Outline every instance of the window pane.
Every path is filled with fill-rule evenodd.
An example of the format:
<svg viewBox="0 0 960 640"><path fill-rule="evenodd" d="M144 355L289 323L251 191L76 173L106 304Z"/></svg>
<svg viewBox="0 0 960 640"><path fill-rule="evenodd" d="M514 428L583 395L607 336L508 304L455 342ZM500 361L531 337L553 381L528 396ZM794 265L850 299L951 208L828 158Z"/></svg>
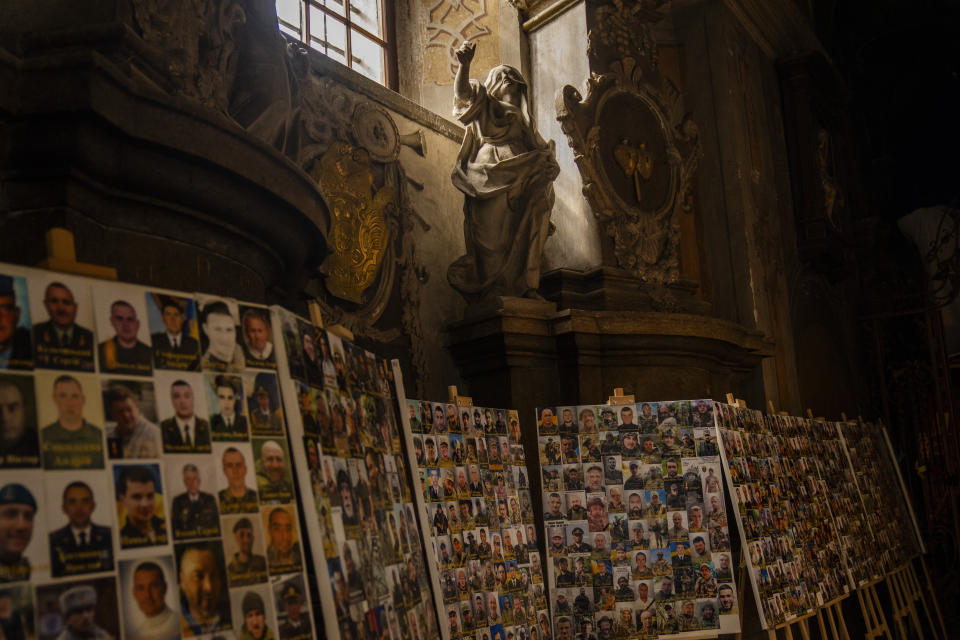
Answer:
<svg viewBox="0 0 960 640"><path fill-rule="evenodd" d="M317 4L327 8L338 15L345 16L345 4L344 0L312 0Z"/></svg>
<svg viewBox="0 0 960 640"><path fill-rule="evenodd" d="M282 33L289 35L299 40L301 39L301 34L299 30L292 29L283 23L279 23L279 28Z"/></svg>
<svg viewBox="0 0 960 640"><path fill-rule="evenodd" d="M301 0L277 0L276 5L277 13L279 20L297 28L301 24L300 11L302 4Z"/></svg>
<svg viewBox="0 0 960 640"><path fill-rule="evenodd" d="M318 8L310 6L310 46L322 52L341 63L346 64L346 29L344 25Z"/></svg>
<svg viewBox="0 0 960 640"><path fill-rule="evenodd" d="M384 70L384 52L382 46L353 29L351 36L353 62L352 67L364 75L381 84L385 83Z"/></svg>
<svg viewBox="0 0 960 640"><path fill-rule="evenodd" d="M351 0L350 4L351 12L351 22L356 25L382 38L383 36L381 27L382 23L382 18L380 9L382 0Z"/></svg>

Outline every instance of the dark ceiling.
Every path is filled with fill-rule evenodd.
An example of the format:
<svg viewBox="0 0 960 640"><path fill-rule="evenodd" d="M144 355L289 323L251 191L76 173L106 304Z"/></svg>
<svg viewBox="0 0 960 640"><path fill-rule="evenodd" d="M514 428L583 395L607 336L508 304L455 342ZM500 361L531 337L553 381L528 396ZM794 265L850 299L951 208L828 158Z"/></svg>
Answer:
<svg viewBox="0 0 960 640"><path fill-rule="evenodd" d="M845 79L851 94L851 110L858 139L858 154L864 174L869 210L862 213L893 220L919 207L956 202L960 196L960 0L813 0L812 7L819 36Z"/></svg>

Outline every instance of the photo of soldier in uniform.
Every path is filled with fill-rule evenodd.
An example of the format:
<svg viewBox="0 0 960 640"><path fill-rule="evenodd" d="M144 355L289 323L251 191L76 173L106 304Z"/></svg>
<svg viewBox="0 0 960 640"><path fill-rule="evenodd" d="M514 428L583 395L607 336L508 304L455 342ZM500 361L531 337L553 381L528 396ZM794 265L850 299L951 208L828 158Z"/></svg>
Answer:
<svg viewBox="0 0 960 640"><path fill-rule="evenodd" d="M124 627L125 637L146 640L176 640L180 638L181 622L177 600L177 577L173 567L173 557L164 556L143 560L129 560L120 563L120 600L124 613Z"/></svg>
<svg viewBox="0 0 960 640"><path fill-rule="evenodd" d="M237 338L238 320L236 303L213 297L199 297L197 302L199 307L202 351L201 366L204 370L219 372L242 372L245 366L245 356Z"/></svg>
<svg viewBox="0 0 960 640"><path fill-rule="evenodd" d="M214 495L202 488L214 486L214 466L206 462L205 457L178 458L167 461L167 477L172 483L182 479L183 492L175 495L171 500L170 516L173 535L175 540L211 537L220 535L220 529L217 502ZM202 462L199 466L192 462L184 462L184 459Z"/></svg>
<svg viewBox="0 0 960 640"><path fill-rule="evenodd" d="M302 564L297 526L297 515L291 506L264 506L261 514L267 533L268 542L267 551L267 558L271 576L275 575L300 571Z"/></svg>
<svg viewBox="0 0 960 640"><path fill-rule="evenodd" d="M276 358L274 349L272 325L269 310L264 308L240 306L239 310L241 321L241 331L244 353L247 367L272 369L276 369Z"/></svg>
<svg viewBox="0 0 960 640"><path fill-rule="evenodd" d="M258 509L257 491L250 486L255 485L255 477L252 450L249 444L242 443L224 444L218 444L214 446L214 454L213 459L219 462L218 486L220 487L218 498L221 514L244 513L256 513Z"/></svg>
<svg viewBox="0 0 960 640"><path fill-rule="evenodd" d="M0 467L9 469L40 466L40 455L34 385L34 378L27 376L0 374Z"/></svg>
<svg viewBox="0 0 960 640"><path fill-rule="evenodd" d="M146 293L146 297L151 341L153 351L154 365L157 369L168 369L184 371L197 371L200 367L200 350L194 302L190 299L163 294Z"/></svg>
<svg viewBox="0 0 960 640"><path fill-rule="evenodd" d="M0 583L17 582L30 579L33 565L31 559L37 564L36 559L40 545L31 545L34 529L45 530L39 520L36 498L31 490L19 483L10 483L0 487ZM29 485L42 486L39 474L31 474Z"/></svg>
<svg viewBox="0 0 960 640"><path fill-rule="evenodd" d="M48 278L30 278L30 316L35 323L32 329L34 352L34 366L38 368L63 369L90 372L94 371L94 338L91 330L93 318L89 287L79 281L58 276L55 281Z"/></svg>
<svg viewBox="0 0 960 640"><path fill-rule="evenodd" d="M202 375L185 373L181 374L165 372L156 376L159 411L160 416L171 416L162 420L160 425L165 453L206 453L211 451L211 440L210 425L206 418L207 412L207 403L203 401L203 396L198 397L198 393L202 393L205 383Z"/></svg>
<svg viewBox="0 0 960 640"><path fill-rule="evenodd" d="M269 588L265 586L231 589L231 597L235 627L239 627L236 633L237 640L275 640L273 604Z"/></svg>
<svg viewBox="0 0 960 640"><path fill-rule="evenodd" d="M161 479L159 465L155 464L145 465L117 465L113 467L116 493L118 520L120 524L120 545L122 549L161 545L165 545L168 540Z"/></svg>
<svg viewBox="0 0 960 640"><path fill-rule="evenodd" d="M119 635L119 616L117 616L117 585L113 576L79 582L61 582L38 587L36 595L37 609L40 613L39 640L111 640ZM57 619L58 623L53 633L45 629L44 618Z"/></svg>
<svg viewBox="0 0 960 640"><path fill-rule="evenodd" d="M39 396L53 400L38 402L39 424L47 424L40 431L43 465L45 469L104 469L103 439L101 405L97 398L99 390L96 380L93 376L78 374L60 374L44 372L35 376Z"/></svg>
<svg viewBox="0 0 960 640"><path fill-rule="evenodd" d="M29 370L33 368L33 352L31 342L31 334L30 311L26 279L22 277L0 274L0 370L9 369Z"/></svg>
<svg viewBox="0 0 960 640"><path fill-rule="evenodd" d="M85 480L68 480L60 477L46 479L46 489L47 521L51 527L57 527L66 516L66 522L48 534L52 577L58 577L107 571L112 571L114 566L112 534L113 523L108 510L99 514L100 524L93 519L97 506L96 498L110 495L107 481L99 474L85 474Z"/></svg>
<svg viewBox="0 0 960 640"><path fill-rule="evenodd" d="M275 375L268 373L252 374L244 375L244 385L250 419L251 431L254 435L265 435L282 434L284 430L284 421L280 398Z"/></svg>
<svg viewBox="0 0 960 640"><path fill-rule="evenodd" d="M185 542L174 546L178 570L180 592L179 596L181 619L181 632L184 637L193 637L234 628L231 614L229 593L227 587L223 551L219 541Z"/></svg>
<svg viewBox="0 0 960 640"><path fill-rule="evenodd" d="M144 381L101 379L104 412L106 417L107 449L110 458L156 458L162 454L162 440L160 428L156 425L156 401L153 383Z"/></svg>
<svg viewBox="0 0 960 640"><path fill-rule="evenodd" d="M275 439L253 439L252 444L256 461L256 473L258 489L261 501L266 502L290 502L293 497L293 485L286 447L286 440L282 438Z"/></svg>
<svg viewBox="0 0 960 640"><path fill-rule="evenodd" d="M98 347L99 370L103 373L142 376L149 376L152 371L152 349L148 344L150 337L143 294L137 288L120 285L103 285L95 288L94 293L97 333L100 340Z"/></svg>
<svg viewBox="0 0 960 640"><path fill-rule="evenodd" d="M225 374L207 374L205 387L207 391L211 432L213 441L246 441L248 437L248 422L245 414L244 391L243 383L241 377Z"/></svg>
<svg viewBox="0 0 960 640"><path fill-rule="evenodd" d="M245 586L267 581L267 563L264 551L264 537L260 519L245 516L224 517L224 529L227 533L224 537L224 549L227 560L227 576L231 587Z"/></svg>
<svg viewBox="0 0 960 640"><path fill-rule="evenodd" d="M289 579L281 581L273 585L273 589L278 612L278 634L279 640L311 640L313 636L311 628L311 623L306 606L302 576L296 576Z"/></svg>

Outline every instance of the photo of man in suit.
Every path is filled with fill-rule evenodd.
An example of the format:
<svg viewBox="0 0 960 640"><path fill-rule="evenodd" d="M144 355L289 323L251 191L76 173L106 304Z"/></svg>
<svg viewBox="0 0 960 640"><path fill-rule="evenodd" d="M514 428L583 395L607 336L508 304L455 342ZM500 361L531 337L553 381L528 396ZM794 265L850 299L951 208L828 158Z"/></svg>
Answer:
<svg viewBox="0 0 960 640"><path fill-rule="evenodd" d="M208 344L207 348L201 359L202 369L223 372L242 372L245 366L245 358L241 346L237 343L236 334L236 321L227 303L221 300L215 300L207 303L202 310L202 330Z"/></svg>
<svg viewBox="0 0 960 640"><path fill-rule="evenodd" d="M210 421L213 440L219 441L246 440L248 432L247 419L242 413L242 383L239 377L220 374L214 378L214 389L219 412L212 415Z"/></svg>
<svg viewBox="0 0 960 640"><path fill-rule="evenodd" d="M76 324L78 306L73 293L66 285L60 282L51 282L45 290L43 303L49 317L47 321L35 324L33 328L33 339L35 351L35 366L44 368L94 371L94 358L93 354L94 342L92 331Z"/></svg>
<svg viewBox="0 0 960 640"><path fill-rule="evenodd" d="M138 339L140 321L133 305L124 300L115 300L110 307L110 323L116 335L99 344L98 352L101 371L129 375L150 375L152 368L152 355L150 347Z"/></svg>
<svg viewBox="0 0 960 640"><path fill-rule="evenodd" d="M154 355L154 364L156 368L190 371L197 371L200 365L199 342L190 334L186 311L193 307L192 301L163 295L158 303L164 330L151 333L151 339Z"/></svg>
<svg viewBox="0 0 960 640"><path fill-rule="evenodd" d="M20 326L23 307L18 302L15 284L24 282L22 278L16 278L5 275L0 275L0 369L33 369L33 358L29 326ZM29 324L28 320L24 319L25 323Z"/></svg>
<svg viewBox="0 0 960 640"><path fill-rule="evenodd" d="M53 578L92 572L109 571L113 570L112 528L94 523L91 518L96 506L93 491L90 486L81 481L73 481L63 489L61 509L68 519L68 523L63 527L49 534L51 569Z"/></svg>
<svg viewBox="0 0 960 640"><path fill-rule="evenodd" d="M84 419L84 410L86 397L82 386L78 379L70 375L65 374L56 378L53 384L52 399L57 411L58 417L56 421L41 430L43 465L45 469L72 469L93 468L102 469L104 465L102 430Z"/></svg>
<svg viewBox="0 0 960 640"><path fill-rule="evenodd" d="M184 464L182 471L183 483L186 491L173 498L171 509L171 517L174 539L184 539L217 536L220 532L216 499L212 494L200 491L201 479L198 467L193 463Z"/></svg>
<svg viewBox="0 0 960 640"><path fill-rule="evenodd" d="M247 367L276 369L276 365L271 323L268 310L254 307L249 307L242 311L241 323L244 353Z"/></svg>
<svg viewBox="0 0 960 640"><path fill-rule="evenodd" d="M195 415L195 402L194 391L189 383L181 379L174 381L170 388L171 399L175 415L161 422L161 429L163 437L164 449L165 453L190 453L209 452L211 440L209 422Z"/></svg>
<svg viewBox="0 0 960 640"><path fill-rule="evenodd" d="M160 492L158 486L159 470L156 465L128 465L115 468L117 475L116 487L117 501L125 513L125 520L120 532L120 541L121 549L159 545L165 545L167 541L166 521L158 515L158 496Z"/></svg>

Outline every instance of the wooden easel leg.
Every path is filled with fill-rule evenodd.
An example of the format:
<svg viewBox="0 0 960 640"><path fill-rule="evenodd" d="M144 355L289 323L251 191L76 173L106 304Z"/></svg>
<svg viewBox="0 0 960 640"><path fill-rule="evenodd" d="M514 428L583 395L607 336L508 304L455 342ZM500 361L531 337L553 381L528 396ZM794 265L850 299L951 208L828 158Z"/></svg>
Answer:
<svg viewBox="0 0 960 640"><path fill-rule="evenodd" d="M802 640L810 640L809 625L809 616L801 620L799 626Z"/></svg>
<svg viewBox="0 0 960 640"><path fill-rule="evenodd" d="M824 621L824 617L822 609L818 608L816 612L817 620L819 628L820 636L821 640L826 640L828 638Z"/></svg>
<svg viewBox="0 0 960 640"><path fill-rule="evenodd" d="M900 570L896 570L887 575L886 581L890 594L892 607L891 618L895 624L901 640L907 640L907 636L906 629L904 625L904 619L907 615L906 599L902 588L902 584L900 580Z"/></svg>
<svg viewBox="0 0 960 640"><path fill-rule="evenodd" d="M927 640L917 612L916 601L918 594L914 589L910 574L913 566L909 564L904 566L900 573L900 579L910 618L912 625L916 632L917 636L920 640Z"/></svg>
<svg viewBox="0 0 960 640"><path fill-rule="evenodd" d="M921 603L931 636L935 640L941 640L940 632L934 622L928 602L923 593L914 565L911 561L907 566L907 570L906 575L909 586L912 599Z"/></svg>
<svg viewBox="0 0 960 640"><path fill-rule="evenodd" d="M841 607L842 602L837 602L833 605L835 608L837 617L839 622L840 628L840 634L839 636L840 640L850 640L849 634L844 618Z"/></svg>
<svg viewBox="0 0 960 640"><path fill-rule="evenodd" d="M768 629L768 640L777 640L777 634L775 629Z"/></svg>
<svg viewBox="0 0 960 640"><path fill-rule="evenodd" d="M920 563L924 571L927 592L927 596L923 598L925 602L929 599L932 604L939 625L937 628L937 634L944 639L948 638L942 614L940 609L939 602L934 591L924 556L920 556ZM931 628L935 627L931 619ZM919 579L918 581L918 591L919 589Z"/></svg>
<svg viewBox="0 0 960 640"><path fill-rule="evenodd" d="M880 602L876 585L874 585L869 588L869 594L873 602L873 604L876 614L876 616L880 623L879 628L881 630L888 640L893 640L892 635Z"/></svg>

